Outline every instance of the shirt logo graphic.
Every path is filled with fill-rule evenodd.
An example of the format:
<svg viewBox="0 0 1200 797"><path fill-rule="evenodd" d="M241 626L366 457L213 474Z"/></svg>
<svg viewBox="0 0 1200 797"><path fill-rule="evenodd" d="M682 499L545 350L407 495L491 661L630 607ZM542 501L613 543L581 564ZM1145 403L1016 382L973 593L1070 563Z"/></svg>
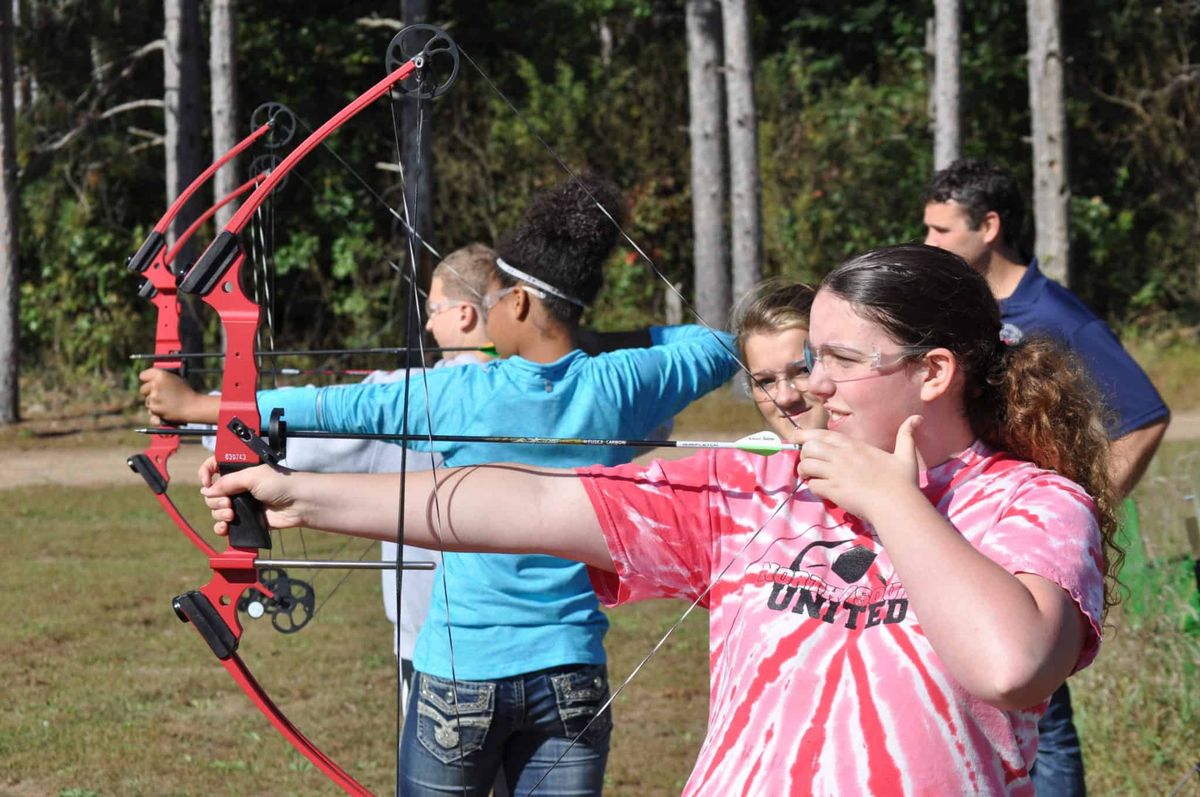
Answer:
<svg viewBox="0 0 1200 797"><path fill-rule="evenodd" d="M816 541L805 547L786 568L768 561L762 565L759 574L760 582L773 584L766 606L773 611L793 613L830 624L843 621L846 628L856 631L877 626L902 622L906 617L908 603L905 592L898 582L887 583L877 576L878 583L871 583L867 576L877 557L876 553L851 539L840 541ZM834 550L848 545L840 553Z"/></svg>

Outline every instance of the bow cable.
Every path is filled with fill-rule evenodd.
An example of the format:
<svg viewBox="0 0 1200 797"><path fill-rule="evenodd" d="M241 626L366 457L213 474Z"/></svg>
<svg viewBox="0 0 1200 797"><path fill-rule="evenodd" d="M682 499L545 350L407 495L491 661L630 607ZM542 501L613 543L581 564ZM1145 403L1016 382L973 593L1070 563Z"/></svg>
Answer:
<svg viewBox="0 0 1200 797"><path fill-rule="evenodd" d="M426 362L421 307L415 296L420 282L414 238L422 239L412 226L412 209L420 210L420 178L413 184L411 208L400 140L401 127L397 118L395 97L391 96L389 107L394 136L396 161L401 179L401 196L405 227L410 233L407 237L409 272L406 276L409 284L407 309L416 316L416 341L422 363ZM446 618L446 629L450 666L460 779L464 797L467 792L455 653L446 571L447 563L443 555L438 570ZM398 565L404 547L406 488L406 473L408 446L403 446L401 456L401 474L398 496L397 540L395 549L396 575L394 586L398 634L401 618L402 574ZM402 97L412 97L416 105L415 165L419 173L423 166L422 160L426 92L432 100L440 87L425 88L423 72L418 72L418 84L411 93L403 93ZM403 689L397 688L396 731L397 735L395 781L397 795L401 789L401 736L404 722ZM442 529L441 501L438 494L437 461L431 446L431 466L434 488L434 513L435 529L440 539ZM405 371L402 431L408 435L411 357L405 359ZM420 371L427 427L432 438L433 426L426 368ZM415 328L406 312L405 343L411 347L409 336ZM403 679L400 657L396 657L397 686L402 687ZM452 79L456 76L458 63L455 55ZM413 688L417 688L415 667ZM425 244L440 260L441 256Z"/></svg>

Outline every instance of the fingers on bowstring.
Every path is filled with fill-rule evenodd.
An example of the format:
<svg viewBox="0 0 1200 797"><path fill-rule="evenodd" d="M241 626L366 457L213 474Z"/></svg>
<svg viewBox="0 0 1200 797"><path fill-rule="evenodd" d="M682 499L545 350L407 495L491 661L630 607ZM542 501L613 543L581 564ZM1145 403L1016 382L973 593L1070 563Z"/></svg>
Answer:
<svg viewBox="0 0 1200 797"><path fill-rule="evenodd" d="M814 457L802 457L797 464L796 470L796 474L799 478L806 479L828 479L832 473L833 465L829 461ZM804 451L808 452L808 446L806 446Z"/></svg>

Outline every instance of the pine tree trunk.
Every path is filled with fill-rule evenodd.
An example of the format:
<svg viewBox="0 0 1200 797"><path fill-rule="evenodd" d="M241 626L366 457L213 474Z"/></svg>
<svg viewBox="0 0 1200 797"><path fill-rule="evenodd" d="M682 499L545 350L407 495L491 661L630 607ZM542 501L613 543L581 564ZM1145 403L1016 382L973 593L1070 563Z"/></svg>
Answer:
<svg viewBox="0 0 1200 797"><path fill-rule="evenodd" d="M720 5L718 0L688 0L686 7L690 123L692 212L694 236L694 268L695 308L706 323L717 328L726 328L731 299L728 247L725 229L725 218L727 199L723 126L723 84L720 72L721 58L721 34Z"/></svg>
<svg viewBox="0 0 1200 797"><path fill-rule="evenodd" d="M733 297L735 302L752 289L761 278L761 184L758 159L757 122L754 94L753 67L749 13L746 0L722 0L731 194L731 232L733 275Z"/></svg>
<svg viewBox="0 0 1200 797"><path fill-rule="evenodd" d="M1069 284L1069 212L1070 194L1068 182L1067 151L1059 6L1058 0L1026 0L1029 37L1029 77L1033 151L1033 198L1036 233L1035 252L1044 274L1064 284Z"/></svg>
<svg viewBox="0 0 1200 797"><path fill-rule="evenodd" d="M12 7L6 3L0 3L0 425L14 424L19 420L19 349L18 345L19 323L18 305L19 247L18 223L19 195L16 176L14 88L16 83Z"/></svg>
<svg viewBox="0 0 1200 797"><path fill-rule="evenodd" d="M934 154L934 165L936 170L941 170L959 158L961 146L960 117L960 56L961 12L959 0L936 0L933 44L934 72L933 94L935 147Z"/></svg>
<svg viewBox="0 0 1200 797"><path fill-rule="evenodd" d="M167 205L171 204L202 169L200 131L203 125L200 106L199 9L197 0L164 0L165 47L164 52L165 152ZM181 297L180 334L184 351L200 351L202 340L201 323L192 297ZM202 211L197 197L193 197L176 218L167 234L169 247L176 239ZM190 241L179 254L174 265L177 270L187 267L194 259L196 250Z"/></svg>
<svg viewBox="0 0 1200 797"><path fill-rule="evenodd" d="M237 122L238 112L236 89L236 0L211 0L210 51L211 113L213 136L213 159L215 160L235 145L239 139ZM236 188L243 175L236 158L221 169L214 177L213 191L215 200L223 197ZM232 217L236 209L236 203L231 203L217 212L215 219L217 228L223 228Z"/></svg>
<svg viewBox="0 0 1200 797"><path fill-rule="evenodd" d="M404 251L415 256L418 284L427 289L434 263L419 240L429 240L432 230L433 182L431 114L433 106L431 102L408 98L401 100L401 157L404 179L404 200L407 205L407 215L402 208L401 213L419 237L411 240ZM428 22L430 15L429 0L402 0L402 21L405 26ZM407 325L406 339L413 347L424 331L421 315L410 304L406 313ZM414 360L413 365L421 365Z"/></svg>

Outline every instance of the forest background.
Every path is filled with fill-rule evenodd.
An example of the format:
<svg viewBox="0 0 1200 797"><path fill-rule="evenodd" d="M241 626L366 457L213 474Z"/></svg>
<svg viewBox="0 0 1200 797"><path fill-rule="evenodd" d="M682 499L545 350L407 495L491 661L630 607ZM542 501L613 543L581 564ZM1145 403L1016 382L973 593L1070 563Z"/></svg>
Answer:
<svg viewBox="0 0 1200 797"><path fill-rule="evenodd" d="M155 0L29 3L14 32L23 99L18 115L21 346L24 390L85 391L94 400L131 395L133 373L126 356L149 345L152 310L123 266L165 207L162 107L137 101L162 97L163 62L143 49L162 35L162 3ZM928 0L764 2L751 6L762 186L764 272L815 280L851 253L882 244L921 239L921 190L933 169L926 24L933 11ZM1194 345L1200 308L1197 252L1200 246L1200 5L1190 1L1098 0L1061 6L1070 158L1071 287L1130 340L1151 340L1156 352ZM624 189L630 205L630 233L690 296L692 243L684 7L678 0L546 0L536 2L436 2L433 15L572 167L606 174ZM402 283L389 262L402 261L407 248L400 226L334 157L310 157L275 200L274 342L283 348L396 345L402 333ZM367 2L287 3L237 3L237 93L246 131L251 110L266 101L283 102L313 128L384 74L383 52L393 33L378 21L399 10ZM534 191L564 178L561 169L480 76L465 66L457 86L431 106L434 242L444 252L470 240L493 241L513 223ZM1005 162L1029 187L1030 159L1025 19L1020 7L992 0L965 0L962 20L962 153ZM629 249L621 249L609 265L604 295L590 315L593 325L607 329L663 320L665 291ZM398 176L375 165L395 161L396 143L385 102L336 134L332 146L383 198L397 199ZM215 318L209 318L209 346L215 345Z"/></svg>

